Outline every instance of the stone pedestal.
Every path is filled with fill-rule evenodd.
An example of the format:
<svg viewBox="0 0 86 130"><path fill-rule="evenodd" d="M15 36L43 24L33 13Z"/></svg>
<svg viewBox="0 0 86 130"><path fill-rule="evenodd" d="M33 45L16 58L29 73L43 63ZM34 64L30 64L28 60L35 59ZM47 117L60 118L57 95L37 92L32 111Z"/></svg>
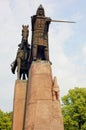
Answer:
<svg viewBox="0 0 86 130"><path fill-rule="evenodd" d="M25 108L26 94L27 81L20 80L16 80L15 85L14 98L13 113L13 126L12 130L23 130L23 124L24 120Z"/></svg>
<svg viewBox="0 0 86 130"><path fill-rule="evenodd" d="M30 72L29 75L29 80L27 88L28 88L27 93L26 111L26 113L24 125L24 130L64 130L62 119L62 117L60 105L59 99L57 97L57 90L55 91L55 95L53 90L54 82L52 77L52 73L50 64L47 62L33 62L31 66ZM53 97L54 94L54 99ZM56 95L56 99L55 97ZM20 130L19 128L18 130Z"/></svg>

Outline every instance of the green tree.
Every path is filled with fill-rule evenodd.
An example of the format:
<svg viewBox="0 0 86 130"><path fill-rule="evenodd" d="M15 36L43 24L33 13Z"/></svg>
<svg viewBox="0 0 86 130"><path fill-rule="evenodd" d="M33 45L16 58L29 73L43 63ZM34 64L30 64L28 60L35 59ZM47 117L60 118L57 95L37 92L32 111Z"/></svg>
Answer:
<svg viewBox="0 0 86 130"><path fill-rule="evenodd" d="M63 118L65 130L86 130L86 88L79 88L77 87L71 90L69 90L68 94L62 97L62 104L63 102L62 107Z"/></svg>
<svg viewBox="0 0 86 130"><path fill-rule="evenodd" d="M11 112L9 113L4 113L1 109L0 111L0 130L12 130L12 113Z"/></svg>

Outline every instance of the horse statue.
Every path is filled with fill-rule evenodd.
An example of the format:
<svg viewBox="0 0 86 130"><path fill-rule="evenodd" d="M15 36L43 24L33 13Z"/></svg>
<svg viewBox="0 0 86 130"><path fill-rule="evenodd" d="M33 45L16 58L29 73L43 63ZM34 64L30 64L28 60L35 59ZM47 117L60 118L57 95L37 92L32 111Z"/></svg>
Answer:
<svg viewBox="0 0 86 130"><path fill-rule="evenodd" d="M11 70L13 74L15 74L16 66L17 68L17 79L21 80L19 79L21 79L25 80L27 76L28 79L28 74L30 67L31 64L30 59L30 52L31 54L30 44L28 44L28 32L29 34L28 26L24 25L22 25L23 29L22 30L22 40L20 44L17 46L19 47L17 53L17 55L15 61L13 61L13 63L11 65Z"/></svg>

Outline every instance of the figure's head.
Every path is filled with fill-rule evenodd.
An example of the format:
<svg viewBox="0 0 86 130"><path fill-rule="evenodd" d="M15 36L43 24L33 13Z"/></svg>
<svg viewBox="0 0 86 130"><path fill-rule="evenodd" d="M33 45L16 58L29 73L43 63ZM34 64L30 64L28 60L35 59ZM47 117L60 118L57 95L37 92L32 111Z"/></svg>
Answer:
<svg viewBox="0 0 86 130"><path fill-rule="evenodd" d="M44 6L40 5L37 10L36 15L41 16L45 16L45 12L43 7Z"/></svg>
<svg viewBox="0 0 86 130"><path fill-rule="evenodd" d="M22 29L23 27L22 32L22 38L24 42L26 42L28 38L28 32L29 34L28 26L29 28L28 24L26 27L26 25L22 25Z"/></svg>

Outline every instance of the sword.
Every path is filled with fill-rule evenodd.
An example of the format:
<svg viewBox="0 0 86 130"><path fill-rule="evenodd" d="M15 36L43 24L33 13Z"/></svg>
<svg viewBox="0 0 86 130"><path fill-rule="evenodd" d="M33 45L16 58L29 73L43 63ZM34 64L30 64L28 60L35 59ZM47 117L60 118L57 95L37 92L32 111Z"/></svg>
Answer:
<svg viewBox="0 0 86 130"><path fill-rule="evenodd" d="M73 21L69 21L61 20L52 20L51 18L51 22L58 22L69 23L77 23Z"/></svg>

